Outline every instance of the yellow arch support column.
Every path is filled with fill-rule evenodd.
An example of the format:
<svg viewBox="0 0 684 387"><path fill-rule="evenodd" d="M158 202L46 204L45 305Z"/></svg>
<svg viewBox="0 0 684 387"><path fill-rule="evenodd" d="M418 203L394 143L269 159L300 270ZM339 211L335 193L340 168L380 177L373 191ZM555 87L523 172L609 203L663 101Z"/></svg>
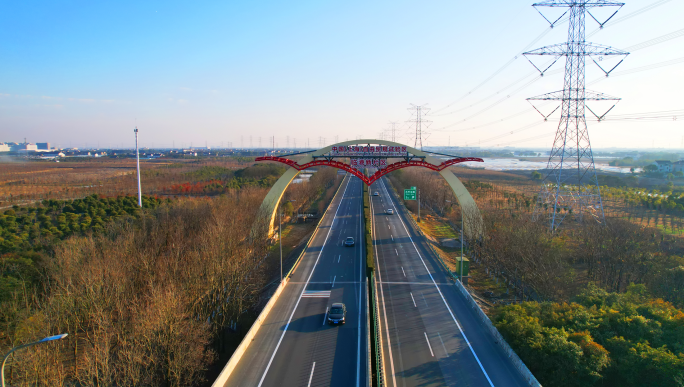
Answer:
<svg viewBox="0 0 684 387"><path fill-rule="evenodd" d="M474 200L460 180L447 168L439 172L449 185L454 193L461 207L464 224L465 233L465 237L470 239L473 238L478 239L482 236L483 228L483 221L479 209Z"/></svg>
<svg viewBox="0 0 684 387"><path fill-rule="evenodd" d="M278 206L285 191L292 181L299 173L299 171L291 166L275 183L266 196L260 207L260 211L269 217L269 224L268 235L271 236L274 232L274 224L277 214ZM299 164L304 164L313 160L312 156L308 155L299 160Z"/></svg>

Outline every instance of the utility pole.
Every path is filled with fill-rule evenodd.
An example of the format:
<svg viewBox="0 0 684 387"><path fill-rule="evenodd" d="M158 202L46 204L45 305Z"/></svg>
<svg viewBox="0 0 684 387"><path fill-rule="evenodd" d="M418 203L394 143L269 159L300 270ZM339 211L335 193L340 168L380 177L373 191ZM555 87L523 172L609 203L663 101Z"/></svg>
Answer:
<svg viewBox="0 0 684 387"><path fill-rule="evenodd" d="M622 61L607 70L598 63L610 56L627 56L627 52L585 41L585 17L587 12L601 27L612 18L624 4L607 0L546 0L533 5L548 22L553 27L564 15L568 15L568 35L567 42L548 46L523 53L529 59L530 55L552 56L554 61L542 70L529 60L542 76L560 57L566 57L564 83L562 90L527 99L528 101L539 100L545 101L554 100L562 101L561 117L546 169L549 171L543 180L534 213L534 218L547 217L552 231L556 230L568 214L576 215L581 222L586 215L600 223L604 222L604 213L585 116L585 107L600 121L615 105L599 116L586 106L586 101L616 101L620 99L600 93L585 90L585 61L588 56L608 76ZM603 22L599 22L587 9L594 7L617 7L616 11ZM562 16L551 22L537 7L565 7L569 8Z"/></svg>
<svg viewBox="0 0 684 387"><path fill-rule="evenodd" d="M139 156L138 139L138 135L139 129L138 131L137 125L134 130L135 135L136 157L137 178L138 194L138 206L142 208L141 191L141 182L140 169Z"/></svg>
<svg viewBox="0 0 684 387"><path fill-rule="evenodd" d="M419 105L411 104L412 107L408 108L408 110L415 110L415 114L416 116L414 120L408 120L407 122L415 123L416 132L415 133L414 148L422 150L423 148L422 142L423 132L423 124L425 124L426 129L432 121L422 119L423 114L427 114L430 110L430 108L427 108L426 105Z"/></svg>
<svg viewBox="0 0 684 387"><path fill-rule="evenodd" d="M420 188L416 187L417 196L418 212L418 222L422 221L421 220L420 213L420 198L419 189Z"/></svg>

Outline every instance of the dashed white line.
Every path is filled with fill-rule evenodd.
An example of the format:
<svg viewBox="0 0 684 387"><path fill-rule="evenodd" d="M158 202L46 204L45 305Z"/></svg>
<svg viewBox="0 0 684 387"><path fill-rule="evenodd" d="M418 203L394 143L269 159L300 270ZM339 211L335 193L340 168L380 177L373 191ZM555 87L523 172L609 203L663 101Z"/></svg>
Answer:
<svg viewBox="0 0 684 387"><path fill-rule="evenodd" d="M323 324L321 325L325 325L327 318L328 307L326 307L326 311L324 317Z"/></svg>
<svg viewBox="0 0 684 387"><path fill-rule="evenodd" d="M414 307L417 307L415 300L412 294L413 293L410 293L412 300L414 304Z"/></svg>
<svg viewBox="0 0 684 387"><path fill-rule="evenodd" d="M312 368L308 384L308 387L312 386L311 385L313 375L315 367L316 362L313 362Z"/></svg>
<svg viewBox="0 0 684 387"><path fill-rule="evenodd" d="M427 343L430 350L431 356L434 357L434 354L429 341L427 335L425 331L424 333L426 340Z"/></svg>
<svg viewBox="0 0 684 387"><path fill-rule="evenodd" d="M447 357L449 356L448 352L446 348L439 332L438 333L439 338L444 350Z"/></svg>
<svg viewBox="0 0 684 387"><path fill-rule="evenodd" d="M340 262L341 256L340 254L338 257L338 264Z"/></svg>
<svg viewBox="0 0 684 387"><path fill-rule="evenodd" d="M335 281L336 280L336 276L334 276L334 278L332 282L332 287L334 287Z"/></svg>
<svg viewBox="0 0 684 387"><path fill-rule="evenodd" d="M392 241L394 241L393 236L391 234Z"/></svg>
<svg viewBox="0 0 684 387"><path fill-rule="evenodd" d="M403 266L401 267L404 277L406 277L405 270L404 272Z"/></svg>
<svg viewBox="0 0 684 387"><path fill-rule="evenodd" d="M399 255L397 249L395 249L395 252L397 256Z"/></svg>

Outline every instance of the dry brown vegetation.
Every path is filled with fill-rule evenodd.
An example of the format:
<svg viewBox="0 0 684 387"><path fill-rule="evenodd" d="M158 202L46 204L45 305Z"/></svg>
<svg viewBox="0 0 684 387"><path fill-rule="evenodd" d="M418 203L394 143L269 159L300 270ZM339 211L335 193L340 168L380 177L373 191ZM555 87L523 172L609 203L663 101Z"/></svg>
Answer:
<svg viewBox="0 0 684 387"><path fill-rule="evenodd" d="M10 163L4 158L0 164L0 207L25 204L46 199L71 199L83 197L92 194L98 194L106 196L131 195L137 193L136 172L136 164L134 159L114 159L105 158L74 161L68 159L58 163L46 161L16 159ZM164 194L164 188L177 184L202 181L202 176L193 177L190 173L205 167L220 167L230 169L244 168L254 163L239 161L234 158L183 160L166 160L162 159L141 161L142 187L145 193L151 195Z"/></svg>
<svg viewBox="0 0 684 387"><path fill-rule="evenodd" d="M29 251L4 254L0 262L0 268L12 290L2 288L0 314L0 342L3 353L15 346L55 333L69 333L67 339L17 352L8 362L6 375L10 385L135 386L202 386L220 357L229 356L240 334L244 334L268 292L266 285L279 275L278 251L266 234L267 226L259 207L278 170L268 166L256 167L223 161L205 160L197 163L150 165L143 169L144 182L162 192L172 184L200 184L203 190L168 196L176 198L155 208L117 219L98 232L87 230ZM328 204L341 180L333 168L319 168L308 183L292 185L284 197L285 222L291 222L296 212L318 215ZM100 187L92 182L114 169L130 167L127 160L121 165L116 160L109 162L78 162L76 167L91 170L92 174L61 171L65 187L83 184L101 194L127 191L131 185ZM50 179L32 180L25 177L46 174L45 170L16 167L5 175L6 182L13 173L21 175L28 193ZM285 245L296 245L308 233L296 231L284 238ZM22 197L23 204L42 196ZM130 177L111 177L119 183ZM46 203L32 203L37 210ZM50 205L69 203L52 200Z"/></svg>
<svg viewBox="0 0 684 387"><path fill-rule="evenodd" d="M681 305L684 299L684 266L680 242L655 230L646 228L612 216L612 212L607 212L607 225L568 223L561 231L551 234L546 223L533 221L534 197L526 192L530 183L523 182L518 187L512 186L519 177L493 171L496 180L471 180L460 176L476 201L483 215L485 235L483 240L468 240L471 274L483 282L483 274L491 279L489 290L497 290L499 298L520 300L521 296L538 300L569 300L590 282L595 283L610 291L624 291L630 283L645 284L654 295ZM421 214L435 216L443 224L449 224L455 230L459 229L461 214L450 188L436 173L418 169L406 169L389 177L398 190L417 185L421 191ZM465 170L471 173L465 175L483 177L483 170L453 169L458 174ZM407 207L415 213L417 202L407 202ZM471 213L474 222L476 217Z"/></svg>
<svg viewBox="0 0 684 387"><path fill-rule="evenodd" d="M119 224L96 236L72 237L55 247L54 255L44 263L44 288L34 294L16 295L4 308L5 332L12 345L58 332L70 332L69 338L52 345L44 345L18 353L7 371L11 385L157 385L180 386L197 385L221 344L221 337L227 327L258 300L259 292L265 281L267 239L263 226L255 239L248 238L263 195L262 190L246 190L233 196L212 200L183 200L163 206L136 222ZM58 361L64 354L73 354L71 362Z"/></svg>

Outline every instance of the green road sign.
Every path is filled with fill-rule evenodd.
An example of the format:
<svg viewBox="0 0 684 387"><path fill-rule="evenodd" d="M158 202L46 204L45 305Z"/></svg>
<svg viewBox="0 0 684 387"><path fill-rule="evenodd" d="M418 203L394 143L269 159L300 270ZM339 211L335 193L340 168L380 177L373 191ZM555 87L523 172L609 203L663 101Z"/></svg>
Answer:
<svg viewBox="0 0 684 387"><path fill-rule="evenodd" d="M404 192L404 200L416 200L417 192L414 186L412 189L405 189Z"/></svg>

